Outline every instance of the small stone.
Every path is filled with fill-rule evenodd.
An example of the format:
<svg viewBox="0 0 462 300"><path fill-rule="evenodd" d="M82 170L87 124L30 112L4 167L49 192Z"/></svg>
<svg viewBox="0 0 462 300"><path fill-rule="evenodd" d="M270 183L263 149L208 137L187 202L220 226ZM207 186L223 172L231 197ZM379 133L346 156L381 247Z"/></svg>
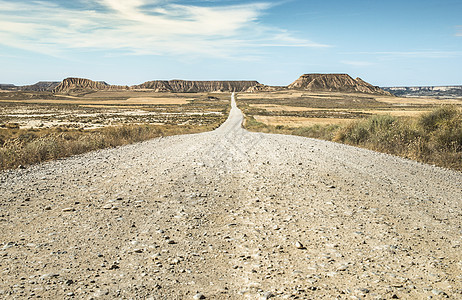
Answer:
<svg viewBox="0 0 462 300"><path fill-rule="evenodd" d="M107 204L101 207L104 209L111 209L112 208L112 204Z"/></svg>
<svg viewBox="0 0 462 300"><path fill-rule="evenodd" d="M206 299L206 297L201 293L196 293L198 294L194 295L193 299L197 300L202 299Z"/></svg>
<svg viewBox="0 0 462 300"><path fill-rule="evenodd" d="M444 291L433 289L432 292L434 295L438 295L447 296L447 295Z"/></svg>
<svg viewBox="0 0 462 300"><path fill-rule="evenodd" d="M74 212L75 210L75 208L70 207L62 209L63 212Z"/></svg>
<svg viewBox="0 0 462 300"><path fill-rule="evenodd" d="M142 253L143 251L143 249L134 249L134 252L137 253Z"/></svg>
<svg viewBox="0 0 462 300"><path fill-rule="evenodd" d="M337 269L337 271L345 271L349 268L348 267L347 265L342 265L341 267L340 265Z"/></svg>
<svg viewBox="0 0 462 300"><path fill-rule="evenodd" d="M263 295L263 299L267 299L271 298L275 296L272 292L265 292Z"/></svg>
<svg viewBox="0 0 462 300"><path fill-rule="evenodd" d="M306 248L302 245L304 244L301 244L298 240L295 244L295 247L298 249L304 249Z"/></svg>
<svg viewBox="0 0 462 300"><path fill-rule="evenodd" d="M175 244L177 243L173 240L169 239L167 240L167 244Z"/></svg>

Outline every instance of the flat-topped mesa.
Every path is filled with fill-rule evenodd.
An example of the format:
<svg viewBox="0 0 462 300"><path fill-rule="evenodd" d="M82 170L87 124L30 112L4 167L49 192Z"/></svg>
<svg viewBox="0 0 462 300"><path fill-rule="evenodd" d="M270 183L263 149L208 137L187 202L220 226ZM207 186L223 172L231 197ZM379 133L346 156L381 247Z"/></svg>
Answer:
<svg viewBox="0 0 462 300"><path fill-rule="evenodd" d="M149 81L139 85L132 86L131 89L149 89L158 92L177 92L181 93L208 92L245 92L254 90L257 87L262 87L265 86L256 81L197 81L175 80L163 81L157 80L155 81Z"/></svg>
<svg viewBox="0 0 462 300"><path fill-rule="evenodd" d="M105 82L99 81L93 81L88 79L80 78L66 78L53 89L53 93L65 94L68 93L77 93L99 91L126 90L129 87L125 86L110 85Z"/></svg>
<svg viewBox="0 0 462 300"><path fill-rule="evenodd" d="M298 89L310 91L318 91L341 92L354 92L383 95L392 96L392 94L368 83L359 78L354 79L347 74L305 74L288 86L289 89Z"/></svg>

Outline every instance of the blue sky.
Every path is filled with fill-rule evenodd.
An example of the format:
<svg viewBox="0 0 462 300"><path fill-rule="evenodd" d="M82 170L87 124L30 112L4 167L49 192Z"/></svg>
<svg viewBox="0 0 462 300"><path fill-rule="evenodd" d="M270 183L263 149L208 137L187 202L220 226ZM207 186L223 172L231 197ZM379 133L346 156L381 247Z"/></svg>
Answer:
<svg viewBox="0 0 462 300"><path fill-rule="evenodd" d="M462 85L462 1L438 0L401 1L361 0L340 1L328 0L263 0L259 1L215 0L200 1L188 0L13 0L0 0L0 83L31 84L41 80L59 80L72 76L106 81L112 84L135 84L158 79L217 80L253 80L272 85L287 85L304 73L346 73L380 86L429 85Z"/></svg>

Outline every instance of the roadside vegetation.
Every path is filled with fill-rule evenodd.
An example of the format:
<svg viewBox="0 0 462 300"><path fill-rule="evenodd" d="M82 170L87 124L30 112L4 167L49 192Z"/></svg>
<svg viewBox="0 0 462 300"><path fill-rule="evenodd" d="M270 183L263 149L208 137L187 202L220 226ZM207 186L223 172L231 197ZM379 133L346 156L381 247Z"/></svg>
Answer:
<svg viewBox="0 0 462 300"><path fill-rule="evenodd" d="M229 93L190 93L184 94L124 91L122 92L98 92L79 97L56 96L39 92L28 92L0 93L0 170L10 169L84 153L95 150L120 146L143 141L158 137L203 132L213 130L225 121L229 111Z"/></svg>
<svg viewBox="0 0 462 300"><path fill-rule="evenodd" d="M220 124L210 124L201 126L189 125L177 126L179 125L147 125L126 125L87 130L65 129L60 128L44 129L0 129L0 170L15 168L84 153L95 150L120 146L143 141L158 137L203 132L212 130Z"/></svg>
<svg viewBox="0 0 462 300"><path fill-rule="evenodd" d="M376 115L356 120L344 125L319 125L297 128L280 125L269 125L257 122L252 115L246 117L245 128L252 131L297 135L343 143L403 157L430 164L462 171L462 110L454 106L444 106L435 109L416 118L391 116L392 115Z"/></svg>

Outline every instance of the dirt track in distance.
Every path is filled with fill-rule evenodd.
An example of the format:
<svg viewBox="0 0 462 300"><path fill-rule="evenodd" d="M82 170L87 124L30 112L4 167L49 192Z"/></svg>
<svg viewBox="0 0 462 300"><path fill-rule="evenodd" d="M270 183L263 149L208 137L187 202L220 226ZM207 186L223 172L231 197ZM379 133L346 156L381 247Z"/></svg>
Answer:
<svg viewBox="0 0 462 300"><path fill-rule="evenodd" d="M94 152L27 168L0 173L0 298L98 299L291 299L350 298L392 299L462 298L462 173L451 171L353 147L301 137L252 133L241 128L242 115L233 102L230 116L222 126L213 132L156 139L133 145Z"/></svg>

